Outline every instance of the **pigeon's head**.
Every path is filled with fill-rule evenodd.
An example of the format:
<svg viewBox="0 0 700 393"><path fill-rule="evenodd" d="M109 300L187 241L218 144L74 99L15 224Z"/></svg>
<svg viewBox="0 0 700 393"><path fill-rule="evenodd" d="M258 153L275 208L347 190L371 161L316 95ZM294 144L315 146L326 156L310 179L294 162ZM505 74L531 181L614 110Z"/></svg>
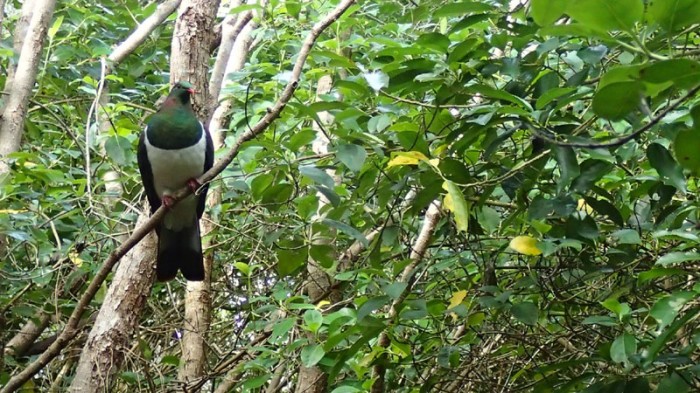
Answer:
<svg viewBox="0 0 700 393"><path fill-rule="evenodd" d="M184 81L178 81L173 87L170 93L170 96L175 97L183 104L188 103L192 94L195 94L195 91L191 83Z"/></svg>

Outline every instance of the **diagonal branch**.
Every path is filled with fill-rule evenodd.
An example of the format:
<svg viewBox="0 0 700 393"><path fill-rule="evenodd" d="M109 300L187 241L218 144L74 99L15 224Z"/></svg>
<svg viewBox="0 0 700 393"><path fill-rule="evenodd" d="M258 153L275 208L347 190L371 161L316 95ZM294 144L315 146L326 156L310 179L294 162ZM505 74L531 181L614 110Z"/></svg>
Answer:
<svg viewBox="0 0 700 393"><path fill-rule="evenodd" d="M58 355L68 342L76 336L80 319L91 301L114 266L125 254L154 229L158 222L162 220L167 210L162 205L158 210L108 257L78 302L65 327L54 343L40 356L21 372L11 378L3 388L0 393L14 392ZM297 88L304 64L314 44L323 31L333 23L353 4L356 0L343 0L322 20L316 23L307 36L300 50L289 81L277 102L257 124L242 134L234 144L230 151L208 171L198 179L200 183L209 182L222 172L235 158L243 144L260 134L277 119ZM192 192L185 186L171 197L176 201L180 201Z"/></svg>

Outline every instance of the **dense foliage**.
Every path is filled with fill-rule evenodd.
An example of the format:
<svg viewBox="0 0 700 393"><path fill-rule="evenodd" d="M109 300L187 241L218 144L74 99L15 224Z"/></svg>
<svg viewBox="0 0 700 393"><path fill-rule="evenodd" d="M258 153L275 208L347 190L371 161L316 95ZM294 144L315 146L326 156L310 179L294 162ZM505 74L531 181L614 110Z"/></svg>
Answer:
<svg viewBox="0 0 700 393"><path fill-rule="evenodd" d="M697 266L697 185L700 111L699 4L696 0L564 0L496 1L380 0L360 3L328 30L312 52L293 100L265 134L245 145L234 162L211 186L222 191L222 204L212 207L215 311L209 339L211 368L267 331L238 366L240 391L259 391L279 366L291 385L298 365L318 365L329 375L329 391L352 392L370 389L374 363L387 366L386 391L684 392L700 387ZM75 0L58 3L27 122L23 150L12 156L12 175L0 188L0 229L9 239L7 254L0 262L0 304L5 304L3 342L41 309L53 315L46 337L58 331L75 305L75 295L134 224L142 195L135 162L135 141L156 100L167 91L171 18L108 76L110 130L98 133L94 106L102 58L156 7L137 0L90 2ZM301 36L336 2L275 0L266 5L244 70L227 76L225 91L235 105L224 137L228 146L277 99L301 44ZM177 380L182 283L156 284L121 377L122 387L155 387ZM409 281L401 280L429 204L437 202L444 208L428 250ZM334 277L334 296L314 300L300 290L310 260ZM33 380L42 392L78 354L68 350ZM311 149L323 111L333 114L333 121L320 127L332 142L330 154L316 154ZM5 65L12 57L10 33L15 14L7 12L0 61ZM117 170L124 193L106 196L103 174ZM0 382L27 364L28 359L6 356ZM316 101L316 84L323 75L333 76L333 90ZM343 254L356 242L364 246L355 260ZM385 349L376 342L383 330L391 341Z"/></svg>

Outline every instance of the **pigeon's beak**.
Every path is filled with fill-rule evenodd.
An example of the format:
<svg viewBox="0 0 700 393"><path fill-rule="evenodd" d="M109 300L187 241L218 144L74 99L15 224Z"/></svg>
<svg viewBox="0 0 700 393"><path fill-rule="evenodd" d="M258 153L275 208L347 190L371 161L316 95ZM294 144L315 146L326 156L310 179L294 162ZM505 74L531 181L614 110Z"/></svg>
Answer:
<svg viewBox="0 0 700 393"><path fill-rule="evenodd" d="M189 90L188 88L188 92L191 94L196 94L196 90L194 88L190 88Z"/></svg>

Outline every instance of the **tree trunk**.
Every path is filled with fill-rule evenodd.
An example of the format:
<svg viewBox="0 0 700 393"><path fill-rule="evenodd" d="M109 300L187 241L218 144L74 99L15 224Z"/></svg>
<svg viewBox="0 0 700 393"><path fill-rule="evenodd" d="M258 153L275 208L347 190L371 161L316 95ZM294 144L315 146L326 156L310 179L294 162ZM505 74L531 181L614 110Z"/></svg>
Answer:
<svg viewBox="0 0 700 393"><path fill-rule="evenodd" d="M211 111L208 107L210 99L207 77L210 54L209 48L213 40L216 15L219 5L219 0L184 0L179 7L172 43L171 64L170 74L172 83L183 80L193 84L198 94L194 96L193 106L200 119L206 121ZM205 279L200 282L187 282L185 301L184 331L182 342L182 358L180 364L179 379L186 383L204 375L206 360L206 336L211 320L211 264L213 256L205 255ZM202 233L206 233L206 228L202 228Z"/></svg>
<svg viewBox="0 0 700 393"><path fill-rule="evenodd" d="M132 340L132 336L140 321L140 316L150 292L155 273L154 265L156 244L153 232L139 243L122 259L85 345L69 391L79 393L109 391L113 374L119 370ZM147 220L147 215L141 215L137 223L137 227Z"/></svg>
<svg viewBox="0 0 700 393"><path fill-rule="evenodd" d="M306 367L301 365L295 390L296 393L321 393L326 391L327 381L327 376L318 366ZM331 277L310 258L307 264L308 277L304 286L308 296L312 299L319 299L330 290L332 283ZM329 153L330 141L324 130L333 120L333 116L327 111L318 112L320 123L314 123L313 128L316 132L316 138L312 145L313 152L320 155ZM316 94L316 101L320 101L320 96L330 92L332 85L332 76L324 75L318 80ZM312 234L312 241L316 244L331 244L330 233L322 237ZM330 203L322 193L318 192L319 203L318 212L322 211L324 207ZM334 170L328 169L325 171L335 180L336 185L339 181ZM306 335L309 340L314 340L314 335L307 331ZM340 300L337 295L333 302Z"/></svg>
<svg viewBox="0 0 700 393"><path fill-rule="evenodd" d="M23 134L27 105L36 81L36 77L45 39L55 6L55 0L39 0L32 3L33 12L22 47L12 83L6 87L5 93L9 94L0 119L0 180L9 172L9 167L3 156L18 151Z"/></svg>

